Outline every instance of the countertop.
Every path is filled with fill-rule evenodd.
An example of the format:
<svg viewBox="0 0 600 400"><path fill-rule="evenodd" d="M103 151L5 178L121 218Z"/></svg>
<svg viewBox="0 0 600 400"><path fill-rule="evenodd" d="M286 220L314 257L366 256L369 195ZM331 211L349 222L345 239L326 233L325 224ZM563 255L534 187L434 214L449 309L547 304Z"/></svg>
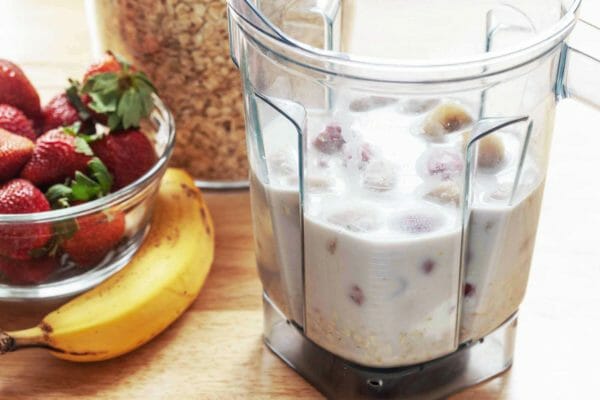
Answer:
<svg viewBox="0 0 600 400"><path fill-rule="evenodd" d="M30 350L6 355L0 359L0 399L34 398L61 399L88 397L119 399L143 398L248 399L321 399L318 392L265 348L262 342L261 288L254 261L248 192L244 191L205 193L217 227L216 259L204 290L187 313L156 339L134 352L111 361L89 364L76 364L58 360L42 350ZM453 396L452 400L479 399L591 399L599 397L600 351L600 240L600 186L598 179L600 168L600 112L568 100L560 104L545 197L528 293L521 309L514 367L506 374ZM91 57L82 0L22 1L3 1L0 17L0 57L20 62L45 97L64 86L68 76L79 76ZM45 307L22 308L12 304L2 304L0 308L0 326L5 327L42 317Z"/></svg>

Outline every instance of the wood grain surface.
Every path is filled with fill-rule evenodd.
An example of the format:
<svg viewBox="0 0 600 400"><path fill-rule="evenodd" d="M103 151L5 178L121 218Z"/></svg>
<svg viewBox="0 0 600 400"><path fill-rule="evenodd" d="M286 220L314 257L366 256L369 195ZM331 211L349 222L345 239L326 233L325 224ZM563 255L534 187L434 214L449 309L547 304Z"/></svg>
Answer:
<svg viewBox="0 0 600 400"><path fill-rule="evenodd" d="M216 260L205 288L188 313L155 340L135 352L111 361L91 364L75 364L58 360L41 350L23 351L0 358L0 399L67 399L72 398L143 399L316 399L322 396L266 349L262 343L261 287L255 268L247 191L229 193L211 192L206 194L217 228ZM600 249L600 112L566 100L559 108L550 172L528 293L521 310L515 364L509 373L454 396L451 400L530 399L600 399ZM68 76L79 76L90 59L89 41L82 0L2 0L0 4L0 57L20 62L46 98L63 86ZM4 302L0 307L0 327L11 328L34 322L57 304L22 305ZM586 8L600 14L600 7L587 0Z"/></svg>

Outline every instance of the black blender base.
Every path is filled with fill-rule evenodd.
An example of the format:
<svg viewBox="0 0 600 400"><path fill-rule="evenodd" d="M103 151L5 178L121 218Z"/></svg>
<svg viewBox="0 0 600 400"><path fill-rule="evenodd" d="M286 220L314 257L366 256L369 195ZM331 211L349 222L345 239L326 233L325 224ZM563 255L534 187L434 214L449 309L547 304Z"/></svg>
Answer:
<svg viewBox="0 0 600 400"><path fill-rule="evenodd" d="M335 356L307 339L295 325L286 319L265 294L264 299L264 331L265 343L273 352L314 386L329 399L413 399L418 400L441 399L500 374L510 368L512 363L517 321L516 313L496 330L484 338L471 344L462 346L455 352L447 356L420 365L389 369L379 369L362 367Z"/></svg>

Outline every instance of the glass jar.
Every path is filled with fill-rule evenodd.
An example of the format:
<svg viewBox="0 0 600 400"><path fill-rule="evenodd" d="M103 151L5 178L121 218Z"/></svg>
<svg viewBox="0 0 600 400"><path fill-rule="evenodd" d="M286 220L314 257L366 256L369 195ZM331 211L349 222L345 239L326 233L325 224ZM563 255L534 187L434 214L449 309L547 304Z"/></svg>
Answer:
<svg viewBox="0 0 600 400"><path fill-rule="evenodd" d="M177 143L172 158L172 165L188 170L196 179L198 186L218 188L243 187L247 185L248 165L246 153L243 105L239 75L229 57L226 8L226 0L173 1L137 0L88 0L86 4L91 26L95 54L99 55L108 50L145 71L154 82L161 96L174 114L178 135Z"/></svg>

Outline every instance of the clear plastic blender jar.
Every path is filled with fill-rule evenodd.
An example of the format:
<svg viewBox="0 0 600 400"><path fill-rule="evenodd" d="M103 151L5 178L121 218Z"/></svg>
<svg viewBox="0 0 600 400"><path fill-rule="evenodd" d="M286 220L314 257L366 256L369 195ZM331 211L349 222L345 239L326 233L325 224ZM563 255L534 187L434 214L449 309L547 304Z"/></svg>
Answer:
<svg viewBox="0 0 600 400"><path fill-rule="evenodd" d="M517 313L526 289L542 199L557 100L570 95L600 105L600 66L595 58L566 44L575 23L580 0L453 1L431 0L274 1L229 0L231 50L243 78L248 152L251 169L251 196L258 268L265 292L265 339L270 348L329 397L356 398L372 396L438 398L502 372L511 365Z"/></svg>

